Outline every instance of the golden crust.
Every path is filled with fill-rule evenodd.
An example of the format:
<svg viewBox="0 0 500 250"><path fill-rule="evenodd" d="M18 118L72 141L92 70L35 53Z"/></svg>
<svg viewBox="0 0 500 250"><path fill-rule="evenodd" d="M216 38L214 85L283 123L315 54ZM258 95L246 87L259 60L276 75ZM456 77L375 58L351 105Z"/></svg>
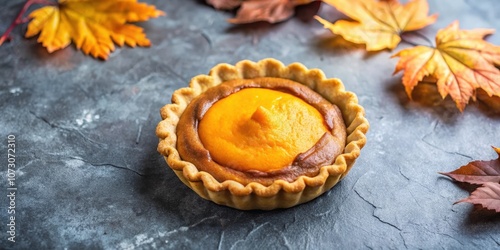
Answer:
<svg viewBox="0 0 500 250"><path fill-rule="evenodd" d="M172 97L172 104L168 104L162 108L160 112L163 120L157 126L156 133L159 138L158 150L165 158L170 167L184 184L188 186L203 198L207 199L219 204L245 210L256 209L266 210L291 207L313 199L330 189L348 173L366 142L366 136L369 126L364 114L364 110L358 103L355 93L345 91L344 86L338 78L327 79L322 71L317 69L309 70L300 63L294 63L287 66L274 59L265 59L258 62L254 62L246 60L236 63L236 65L222 64L217 65L210 71L209 75L198 75L191 80L188 88L182 88L175 91ZM321 167L318 175L311 177L301 176L292 182L277 180L267 187L254 181L244 186L236 181L228 180L221 182L217 181L211 174L198 170L192 163L182 160L176 148L177 141L176 127L181 115L191 100L209 88L229 80L238 79L248 79L258 77L274 77L292 80L305 85L317 92L330 102L338 106L342 113L347 130L347 139L344 152L336 158L334 164Z"/></svg>
<svg viewBox="0 0 500 250"><path fill-rule="evenodd" d="M177 142L179 154L183 160L194 164L198 170L208 172L218 181L233 180L245 185L255 181L266 186L270 185L278 178L292 183L300 175L315 176L322 166L331 164L343 151L346 139L346 128L340 111L337 107L308 87L296 82L287 79L271 77L260 77L251 79L237 79L224 82L207 90L189 103L181 116L177 125ZM222 160L218 162L213 156L212 152L202 143L201 136L198 132L202 127L202 120L214 102L246 88L255 88L257 87L282 91L299 98L310 105L324 117L320 118L330 130L329 133L323 133L320 139L307 151L302 151L299 155L293 154L296 159L283 169L266 172L256 170L258 166L248 165L254 167L251 171L243 171L231 168L227 165L227 161ZM224 151L230 157L236 157L229 152ZM267 160L270 156L275 160L275 155L268 155ZM242 111L243 107L239 107L237 112ZM239 157L243 160L248 157Z"/></svg>

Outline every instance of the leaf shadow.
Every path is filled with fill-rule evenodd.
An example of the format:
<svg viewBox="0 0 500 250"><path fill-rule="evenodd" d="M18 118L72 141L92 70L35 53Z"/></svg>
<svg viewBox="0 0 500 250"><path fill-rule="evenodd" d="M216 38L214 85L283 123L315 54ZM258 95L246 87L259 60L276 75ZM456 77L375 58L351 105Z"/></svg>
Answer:
<svg viewBox="0 0 500 250"><path fill-rule="evenodd" d="M492 210L483 207L477 204L464 203L462 204L467 204L470 206L469 211L463 221L461 226L463 231L469 234L481 234L485 232L482 230L473 230L477 227L484 228L484 227L489 228L499 224L500 222L500 214ZM457 183L458 187L469 192L469 194L473 192L480 185L475 185L464 183Z"/></svg>
<svg viewBox="0 0 500 250"><path fill-rule="evenodd" d="M324 34L316 36L312 43L312 48L317 53L321 55L346 55L352 53L363 53L362 58L367 60L373 57L382 52L383 51L366 51L366 46L363 44L357 44L346 40L341 36L325 32Z"/></svg>
<svg viewBox="0 0 500 250"><path fill-rule="evenodd" d="M494 119L500 119L500 97L498 96L489 96L484 90L480 89L478 90L477 91L477 99L476 104L481 111L487 116Z"/></svg>
<svg viewBox="0 0 500 250"><path fill-rule="evenodd" d="M468 204L472 205L469 212L462 225L465 227L463 231L472 232L467 229L474 225L485 224L490 224L494 225L500 223L500 213L496 213L495 211L484 208L480 205L473 205L469 203L459 203L462 204ZM455 184L456 187L460 188L460 189L469 193L469 195L481 185L477 185L463 182L454 181L447 177L441 174L438 178L447 180ZM454 205L459 205L458 203Z"/></svg>
<svg viewBox="0 0 500 250"><path fill-rule="evenodd" d="M214 8L204 0L195 0L193 1L199 4L204 6Z"/></svg>
<svg viewBox="0 0 500 250"><path fill-rule="evenodd" d="M412 98L410 99L406 93L405 88L401 81L401 78L395 78L386 84L388 91L393 93L398 98L400 105L408 109L417 109L424 110L440 119L444 122L451 122L453 121L462 115L449 95L444 100L441 96L434 82L421 82L412 90ZM486 116L495 119L500 119L500 97L495 96L491 97L489 96L483 91L480 88L477 92L477 101L471 101L463 112L474 112L477 110Z"/></svg>
<svg viewBox="0 0 500 250"><path fill-rule="evenodd" d="M454 184L459 188L464 191L468 192L469 194L471 193L479 187L481 186L479 185L477 185L463 182L455 181L446 176L442 175L438 177L444 179L448 180Z"/></svg>
<svg viewBox="0 0 500 250"><path fill-rule="evenodd" d="M332 49L346 51L346 52L355 51L364 51L365 47L364 45L352 43L346 40L341 36L336 35L328 33L325 33L325 35L321 35L317 37L316 42L317 48L322 50L329 51Z"/></svg>
<svg viewBox="0 0 500 250"><path fill-rule="evenodd" d="M244 24L236 24L232 25L225 30L226 33L231 34L241 34L241 33L246 35L251 34L259 34L271 31L276 29L283 24L283 22L279 23L272 24L264 21L259 21L259 22Z"/></svg>
<svg viewBox="0 0 500 250"><path fill-rule="evenodd" d="M470 227L472 226L479 225L486 225L484 224L497 225L500 221L500 213L495 212L495 211L484 208L482 206L478 205L474 205L470 210L462 225L467 228L465 228L465 230Z"/></svg>
<svg viewBox="0 0 500 250"><path fill-rule="evenodd" d="M426 112L445 123L450 124L454 123L462 114L460 112L456 107L452 100L448 97L443 100L434 84L421 83L414 88L412 92L412 99L409 98L401 81L401 78L392 78L385 83L387 87L387 91L393 94L399 102L400 106L407 110L416 109Z"/></svg>
<svg viewBox="0 0 500 250"><path fill-rule="evenodd" d="M300 5L295 8L295 15L291 18L296 18L302 21L303 22L308 22L312 20L317 13L318 13L322 3L322 1L314 1L312 2L304 5Z"/></svg>
<svg viewBox="0 0 500 250"><path fill-rule="evenodd" d="M40 43L32 42L28 47L30 54L35 55L35 56L29 58L42 67L50 67L62 71L68 71L72 70L76 67L81 64L83 60L86 60L85 57L89 57L91 60L104 61L100 59L96 59L90 56L87 56L81 51L76 48L73 44L65 48L49 53Z"/></svg>

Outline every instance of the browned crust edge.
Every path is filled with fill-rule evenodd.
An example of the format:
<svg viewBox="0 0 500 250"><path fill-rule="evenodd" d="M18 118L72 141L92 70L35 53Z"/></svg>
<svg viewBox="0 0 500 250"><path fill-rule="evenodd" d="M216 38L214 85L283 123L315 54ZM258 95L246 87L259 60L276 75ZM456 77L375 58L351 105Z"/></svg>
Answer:
<svg viewBox="0 0 500 250"><path fill-rule="evenodd" d="M275 180L280 179L292 182L301 175L316 176L322 166L332 164L336 157L343 152L346 139L346 128L340 111L337 107L309 88L299 83L287 79L268 77L261 78L232 80L213 87L191 101L182 115L177 126L178 145L177 149L183 160L193 163L199 170L209 172L217 181L234 180L244 185L254 182L260 183L266 186L271 185ZM220 164L212 159L210 153L203 144L198 134L198 125L207 110L217 101L244 88L266 88L290 93L308 103L319 111L324 118L327 126L331 129L330 133L325 133L321 139L309 150L298 155L290 165L283 169L269 172L254 171L240 171Z"/></svg>

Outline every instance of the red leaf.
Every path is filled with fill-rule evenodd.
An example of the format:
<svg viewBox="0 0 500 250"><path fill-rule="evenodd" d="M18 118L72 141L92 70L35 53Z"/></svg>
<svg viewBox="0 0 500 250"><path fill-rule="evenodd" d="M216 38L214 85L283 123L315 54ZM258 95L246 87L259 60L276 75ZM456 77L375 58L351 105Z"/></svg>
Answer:
<svg viewBox="0 0 500 250"><path fill-rule="evenodd" d="M295 8L296 6L308 4L315 0L248 0L242 2L241 6L237 13L236 17L228 20L231 23L238 24L251 23L261 21L265 21L271 23L275 23L283 21L291 17L295 12Z"/></svg>
<svg viewBox="0 0 500 250"><path fill-rule="evenodd" d="M240 6L242 1L243 0L206 0L207 4L209 4L213 6L213 7L217 9L230 10Z"/></svg>
<svg viewBox="0 0 500 250"><path fill-rule="evenodd" d="M455 203L466 202L480 205L483 207L500 213L500 183L488 182L481 187L480 187L473 192L471 194L468 198L461 200Z"/></svg>
<svg viewBox="0 0 500 250"><path fill-rule="evenodd" d="M472 184L482 184L488 182L493 182L500 183L500 148L492 148L499 154L499 158L495 160L487 161L473 161L466 165L461 167L458 169L451 172L441 174L445 175L457 181L464 182Z"/></svg>

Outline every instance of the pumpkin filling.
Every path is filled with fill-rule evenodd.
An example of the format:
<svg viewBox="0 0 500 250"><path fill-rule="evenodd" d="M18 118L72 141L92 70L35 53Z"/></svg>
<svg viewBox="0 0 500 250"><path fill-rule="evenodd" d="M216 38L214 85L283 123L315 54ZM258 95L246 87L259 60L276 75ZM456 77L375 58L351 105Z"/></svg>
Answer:
<svg viewBox="0 0 500 250"><path fill-rule="evenodd" d="M182 159L195 165L199 171L206 171L219 181L233 180L245 185L252 182L268 185L279 179L291 182L302 176L316 176L322 166L332 164L336 157L343 152L346 138L346 130L340 110L317 93L302 84L287 79L263 77L252 79L239 79L225 82L208 89L189 103L180 118L177 128L177 148Z"/></svg>
<svg viewBox="0 0 500 250"><path fill-rule="evenodd" d="M279 170L291 165L296 157L314 146L325 133L330 133L321 113L301 99L289 94L274 90L259 88L246 88L218 101L212 105L201 120L198 131L201 141L210 154L214 161L236 170L243 171L256 170L266 172Z"/></svg>

